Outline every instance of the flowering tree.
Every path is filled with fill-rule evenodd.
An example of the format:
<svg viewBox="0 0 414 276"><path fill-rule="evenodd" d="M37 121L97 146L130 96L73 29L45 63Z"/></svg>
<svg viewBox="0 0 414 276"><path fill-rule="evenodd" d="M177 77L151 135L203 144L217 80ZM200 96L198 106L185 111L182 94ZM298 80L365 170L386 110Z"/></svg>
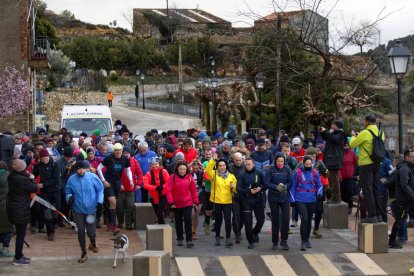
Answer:
<svg viewBox="0 0 414 276"><path fill-rule="evenodd" d="M5 117L13 115L21 112L25 110L28 106L30 101L29 88L27 83L24 79L22 74L19 70L12 66L6 66L4 71L2 75L0 75L0 116Z"/></svg>

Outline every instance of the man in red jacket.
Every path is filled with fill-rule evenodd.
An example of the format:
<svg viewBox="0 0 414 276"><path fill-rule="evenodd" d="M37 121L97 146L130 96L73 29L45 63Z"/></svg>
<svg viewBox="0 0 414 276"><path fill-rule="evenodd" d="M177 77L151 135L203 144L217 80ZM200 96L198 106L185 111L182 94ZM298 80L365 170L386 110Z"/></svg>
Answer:
<svg viewBox="0 0 414 276"><path fill-rule="evenodd" d="M125 169L122 173L121 181L121 187L117 202L116 208L118 221L118 228L122 228L125 217L126 229L129 230L134 230L132 225L134 221L133 216L133 211L135 200L135 190L140 188L142 184L143 180L143 174L140 166L137 160L131 155L132 151L130 147L123 147L123 156L129 159L130 163L130 169L132 174L132 178L134 182L134 186L131 186Z"/></svg>
<svg viewBox="0 0 414 276"><path fill-rule="evenodd" d="M191 139L188 138L184 140L182 147L176 150L174 154L174 155L179 152L181 152L184 154L184 158L189 165L198 155L198 154L197 150L193 147Z"/></svg>

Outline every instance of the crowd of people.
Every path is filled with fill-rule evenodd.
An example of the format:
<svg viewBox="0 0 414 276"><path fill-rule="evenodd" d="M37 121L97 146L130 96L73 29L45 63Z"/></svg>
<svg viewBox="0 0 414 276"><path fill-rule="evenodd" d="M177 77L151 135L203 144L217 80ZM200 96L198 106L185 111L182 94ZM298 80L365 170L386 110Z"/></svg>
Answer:
<svg viewBox="0 0 414 276"><path fill-rule="evenodd" d="M373 115L366 115L363 130L345 135L343 121L334 121L329 129L319 128L306 137L299 131L289 137L282 129L277 134L263 127L255 134L246 132L239 136L233 128L223 134L195 130L162 132L154 129L143 135L133 135L120 120L116 120L114 129L107 135L101 136L99 128L89 138L85 133L76 139L64 128L58 133L48 134L43 128L35 132L2 133L14 137L15 146L10 160L0 161L0 237L3 244L1 255L14 258L14 265L29 265L31 260L22 253L27 224L32 234L44 233L48 241L54 242L54 232L65 225L61 216L36 201L30 209L30 201L34 193L55 206L57 210L75 220L81 252L80 264L87 259L85 229L90 241L88 250L98 252L95 229L105 227L116 235L124 228L130 230L134 229L134 202L151 202L159 224L164 224L168 213L174 213L177 245L192 248L197 237L198 219L203 218L204 233L209 236L213 230L215 246L222 246L221 228L224 220L225 246L229 248L242 241L243 227L249 250L260 242L260 234L266 218L271 219L272 249L289 250L288 239L291 228L300 225L301 251L311 248L310 236L322 238L320 227L324 203L337 204L344 200L348 205L348 214L352 213L354 195L360 194L361 223L387 222L387 206L389 199L389 183L395 183L396 198L391 205L396 220L389 241L390 247L398 248L407 239L406 220L414 201L414 178L410 177L414 167L414 152L407 150L399 165L387 154L380 164L371 159L374 149L373 137L378 136L384 139ZM8 250L13 232L17 233L15 254Z"/></svg>

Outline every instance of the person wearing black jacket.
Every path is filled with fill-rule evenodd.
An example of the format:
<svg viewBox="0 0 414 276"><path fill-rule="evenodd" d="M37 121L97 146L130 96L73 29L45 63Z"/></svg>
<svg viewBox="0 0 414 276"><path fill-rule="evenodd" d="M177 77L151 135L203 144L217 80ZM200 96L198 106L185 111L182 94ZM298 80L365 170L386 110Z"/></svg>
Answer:
<svg viewBox="0 0 414 276"><path fill-rule="evenodd" d="M71 133L72 132L66 132L62 135L62 139L56 146L56 148L60 155L63 155L63 152L66 147L71 147L71 144L73 137Z"/></svg>
<svg viewBox="0 0 414 276"><path fill-rule="evenodd" d="M255 168L253 159L247 158L245 162L245 171L241 173L237 179L237 189L241 202L241 208L243 216L243 221L245 226L246 238L249 244L248 246L249 250L254 248L254 243L259 243L259 238L258 236L261 231L265 218L263 198L264 186L264 175L260 171ZM256 224L253 229L253 216L252 212L254 212L256 219Z"/></svg>
<svg viewBox="0 0 414 276"><path fill-rule="evenodd" d="M26 232L27 225L30 218L30 194L35 192L39 189L34 180L34 176L29 174L25 171L26 165L25 161L18 159L13 160L12 170L8 177L8 192L6 202L6 208L9 221L15 225L16 233L16 237L15 256L13 262L14 265L19 266L30 265L30 258L23 256L23 248Z"/></svg>
<svg viewBox="0 0 414 276"><path fill-rule="evenodd" d="M290 192L292 176L292 171L285 163L285 157L283 153L277 153L275 156L275 162L273 166L266 171L265 178L265 186L268 190L268 201L271 209L272 225L272 250L276 250L278 248L279 236L279 229L281 229L281 240L280 245L283 250L289 250L289 247L287 243L288 238L289 226L290 196ZM279 208L281 210L282 220L282 224L280 228L279 224Z"/></svg>
<svg viewBox="0 0 414 276"><path fill-rule="evenodd" d="M40 176L40 182L38 185L41 190L40 197L41 197L53 205L59 210L61 209L61 192L62 186L61 182L60 171L58 165L49 154L48 149L42 149L39 154L40 160L33 168L33 174L35 177ZM57 221L57 216L48 208L44 208L44 215L46 223L47 235L49 241L54 241L54 234L55 232L54 221L58 222Z"/></svg>
<svg viewBox="0 0 414 276"><path fill-rule="evenodd" d="M329 172L328 177L329 185L329 189L332 193L332 198L327 203L341 203L340 185L339 176L339 171L342 167L343 160L344 156L344 145L347 138L343 131L343 121L337 120L332 123L330 133L325 128L321 127L321 136L326 142L325 147L323 153L323 161L325 165Z"/></svg>
<svg viewBox="0 0 414 276"><path fill-rule="evenodd" d="M398 175L397 180L395 184L396 192L396 199L398 207L398 211L392 229L389 239L389 248L403 248L396 240L397 233L400 233L402 227L404 222L407 218L407 214L412 214L414 210L414 150L404 150L404 161L397 165Z"/></svg>
<svg viewBox="0 0 414 276"><path fill-rule="evenodd" d="M234 195L233 193L233 203L232 214L233 212L232 223L233 231L235 234L236 239L236 243L240 243L242 239L241 230L243 226L243 218L241 215L241 209L239 196L236 192ZM233 154L232 158L232 162L230 166L229 167L229 171L233 174L234 174L237 180L238 181L240 174L245 171L245 168L243 164L243 158L241 153L237 152Z"/></svg>

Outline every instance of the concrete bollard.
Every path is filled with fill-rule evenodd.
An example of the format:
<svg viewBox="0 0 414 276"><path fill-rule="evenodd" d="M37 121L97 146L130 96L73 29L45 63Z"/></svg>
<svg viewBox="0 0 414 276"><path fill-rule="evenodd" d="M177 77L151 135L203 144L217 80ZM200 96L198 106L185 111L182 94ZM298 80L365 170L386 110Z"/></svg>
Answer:
<svg viewBox="0 0 414 276"><path fill-rule="evenodd" d="M388 253L388 225L385 223L374 223L370 224L366 223L358 223L358 249L365 253Z"/></svg>
<svg viewBox="0 0 414 276"><path fill-rule="evenodd" d="M156 215L152 207L151 203L135 203L135 210L134 214L135 218L135 230L145 230L147 224L152 224L156 223L157 219Z"/></svg>
<svg viewBox="0 0 414 276"><path fill-rule="evenodd" d="M152 250L165 251L169 253L172 258L172 229L170 225L160 225L156 224L158 225L147 225L146 228L146 249L148 250Z"/></svg>
<svg viewBox="0 0 414 276"><path fill-rule="evenodd" d="M158 251L142 251L142 252L133 256L133 276L170 276L170 256L168 252Z"/></svg>
<svg viewBox="0 0 414 276"><path fill-rule="evenodd" d="M344 202L343 202L336 204L327 204L325 201L323 204L323 226L329 229L347 229L348 227L348 204Z"/></svg>

